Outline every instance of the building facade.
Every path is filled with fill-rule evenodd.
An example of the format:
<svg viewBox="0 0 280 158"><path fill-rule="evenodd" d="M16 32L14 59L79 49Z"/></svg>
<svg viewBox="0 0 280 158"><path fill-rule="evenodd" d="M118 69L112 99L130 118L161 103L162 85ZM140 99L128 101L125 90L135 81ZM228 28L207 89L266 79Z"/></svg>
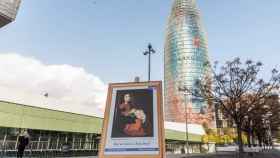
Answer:
<svg viewBox="0 0 280 158"><path fill-rule="evenodd" d="M0 99L0 158L5 157L16 157L17 148L19 135L24 131L28 131L30 138L30 144L26 147L25 156L36 157L63 157L90 156L98 155L100 135L102 128L103 119L97 117L59 111L25 105L2 101ZM169 122L165 127L166 149L167 153L181 153L182 148L186 148L185 143L185 132L176 127L172 127ZM189 141L190 145L189 148L192 153L198 153L202 151L202 135L200 134L189 133Z"/></svg>
<svg viewBox="0 0 280 158"><path fill-rule="evenodd" d="M195 82L205 77L209 72L209 62L207 40L206 35L201 24L200 13L196 5L196 0L174 0L171 13L169 17L166 33L164 56L164 70L165 116L167 121L180 122L185 122L187 116L189 124L206 124L210 126L214 125L214 115L213 108L204 99L196 98L179 90L179 87L185 87L190 90L195 88Z"/></svg>
<svg viewBox="0 0 280 158"><path fill-rule="evenodd" d="M11 22L15 20L17 14L17 10L18 11L21 0L0 0L0 28Z"/></svg>

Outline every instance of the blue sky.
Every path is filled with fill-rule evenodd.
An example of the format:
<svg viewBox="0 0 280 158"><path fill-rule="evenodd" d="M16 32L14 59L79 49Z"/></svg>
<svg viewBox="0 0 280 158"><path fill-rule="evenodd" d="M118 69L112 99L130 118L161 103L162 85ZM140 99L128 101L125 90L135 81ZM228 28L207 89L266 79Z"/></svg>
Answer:
<svg viewBox="0 0 280 158"><path fill-rule="evenodd" d="M152 72L152 79L157 80L163 80L163 51L164 37L168 14L170 13L172 0L23 0L16 21L0 30L0 53L6 53L13 52L28 57L33 57L45 64L50 64L61 65L65 64L83 68L88 72L97 76L106 83L111 82L128 81L132 81L135 76L140 76L142 80L147 78L147 62L146 58L142 53L146 48L147 44L151 42L157 51L157 54L153 55ZM209 54L212 61L217 60L222 62L238 56L244 59L248 59L261 60L265 65L265 72L263 72L263 77L273 67L279 64L280 54L280 30L280 12L279 8L280 4L280 0L271 0L267 1L259 0L198 0L198 6L201 10L203 22L208 35L209 45Z"/></svg>

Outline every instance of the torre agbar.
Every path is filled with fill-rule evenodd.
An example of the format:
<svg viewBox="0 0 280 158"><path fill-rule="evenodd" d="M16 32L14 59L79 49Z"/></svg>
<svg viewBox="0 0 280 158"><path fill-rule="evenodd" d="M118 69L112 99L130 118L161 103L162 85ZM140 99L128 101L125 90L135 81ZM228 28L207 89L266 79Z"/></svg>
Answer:
<svg viewBox="0 0 280 158"><path fill-rule="evenodd" d="M187 89L191 89L195 88L195 82L209 74L209 67L205 63L209 61L208 54L208 49L206 35L201 24L200 13L196 6L196 0L174 0L171 13L168 20L164 52L164 84L165 120L173 122L185 122L187 117L188 124L197 124L201 125L206 124L209 126L213 126L214 122L214 115L211 104L208 104L205 100L194 97L179 90L179 87L186 87Z"/></svg>

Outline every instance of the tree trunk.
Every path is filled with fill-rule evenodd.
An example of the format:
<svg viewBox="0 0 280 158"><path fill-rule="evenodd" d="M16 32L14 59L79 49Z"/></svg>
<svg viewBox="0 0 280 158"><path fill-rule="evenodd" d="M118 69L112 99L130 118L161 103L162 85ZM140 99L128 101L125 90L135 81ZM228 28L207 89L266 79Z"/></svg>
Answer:
<svg viewBox="0 0 280 158"><path fill-rule="evenodd" d="M251 147L251 132L249 130L247 133L247 137L248 147L252 148Z"/></svg>
<svg viewBox="0 0 280 158"><path fill-rule="evenodd" d="M262 139L260 135L261 134L257 134L258 139L259 147L262 147Z"/></svg>
<svg viewBox="0 0 280 158"><path fill-rule="evenodd" d="M252 131L252 136L251 134L252 138L252 143L254 147L256 144L254 133Z"/></svg>
<svg viewBox="0 0 280 158"><path fill-rule="evenodd" d="M242 133L241 126L239 125L237 125L238 140L239 150L239 154L242 158L243 151L244 152L243 148Z"/></svg>

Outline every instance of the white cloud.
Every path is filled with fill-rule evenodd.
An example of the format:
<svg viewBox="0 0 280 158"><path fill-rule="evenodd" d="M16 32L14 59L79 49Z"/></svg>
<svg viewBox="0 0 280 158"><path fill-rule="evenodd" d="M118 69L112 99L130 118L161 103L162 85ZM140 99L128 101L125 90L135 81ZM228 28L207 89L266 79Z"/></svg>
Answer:
<svg viewBox="0 0 280 158"><path fill-rule="evenodd" d="M26 57L16 54L0 54L0 100L9 101L29 105L36 106L58 110L89 115L99 116L103 115L105 103L107 86L97 77L87 72L82 68L69 65L47 65L34 58ZM44 93L48 93L48 97L44 97Z"/></svg>

